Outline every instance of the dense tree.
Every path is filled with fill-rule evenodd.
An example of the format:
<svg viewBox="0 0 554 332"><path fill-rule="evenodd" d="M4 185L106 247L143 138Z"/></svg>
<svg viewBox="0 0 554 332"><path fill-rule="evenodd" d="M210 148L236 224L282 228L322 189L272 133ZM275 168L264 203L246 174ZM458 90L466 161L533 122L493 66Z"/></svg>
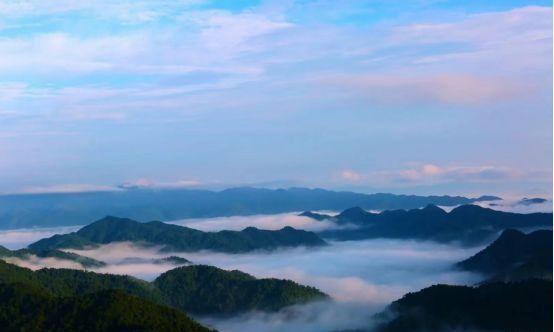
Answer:
<svg viewBox="0 0 554 332"><path fill-rule="evenodd" d="M59 235L37 241L28 247L33 250L50 250L62 248L80 248L113 242L128 241L163 246L164 250L175 251L190 251L207 250L236 253L257 250L269 250L281 247L312 246L321 246L327 244L314 233L289 227L285 227L279 230L261 230L253 227L249 227L241 231L231 231L205 232L186 227L154 221L146 223L142 223L129 219L108 216L82 228L74 233Z"/></svg>
<svg viewBox="0 0 554 332"><path fill-rule="evenodd" d="M377 330L385 332L408 331L440 331L463 330L498 331L526 331L543 332L552 331L552 292L553 288L551 281L533 279L527 281L512 283L490 283L475 287L440 285L433 286L414 293L409 293L399 300L392 303L388 310L378 317L384 321Z"/></svg>
<svg viewBox="0 0 554 332"><path fill-rule="evenodd" d="M194 265L174 269L160 275L154 282L171 304L188 312L203 314L212 313L220 313L225 314L248 310L261 310L274 311L290 305L328 299L327 295L312 287L303 286L289 280L272 279L257 279L250 275L237 270L229 271L210 266L200 265Z"/></svg>
<svg viewBox="0 0 554 332"><path fill-rule="evenodd" d="M12 284L0 283L0 325L2 331L138 331L209 331L188 317L184 312L157 304L128 294L120 290L107 290L75 296L63 297L57 297L42 289L19 283Z"/></svg>

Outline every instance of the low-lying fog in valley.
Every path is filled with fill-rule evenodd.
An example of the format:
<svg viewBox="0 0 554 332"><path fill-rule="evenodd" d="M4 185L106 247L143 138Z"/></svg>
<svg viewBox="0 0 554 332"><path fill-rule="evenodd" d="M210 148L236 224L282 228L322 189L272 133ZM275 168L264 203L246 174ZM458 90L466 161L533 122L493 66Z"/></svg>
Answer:
<svg viewBox="0 0 554 332"><path fill-rule="evenodd" d="M479 280L479 276L470 273L451 270L452 264L466 258L479 251L481 247L466 248L428 242L377 239L361 241L331 242L329 246L318 248L300 248L243 254L227 254L208 252L182 253L160 253L156 247L144 248L128 243L114 243L89 250L71 250L76 253L106 262L107 266L95 269L96 272L126 274L147 280L152 280L162 273L176 266L171 264L154 262L154 259L174 255L183 257L197 264L207 264L226 269L237 269L259 277L271 277L291 279L302 284L313 286L329 294L334 301L290 307L277 313L249 313L229 318L197 317L200 321L224 331L315 331L370 327L372 315L381 310L389 303L406 293L437 283L460 284L473 284ZM204 230L239 229L249 226L268 229L278 229L287 225L308 230L321 230L336 226L327 222L321 222L291 214L203 219L179 221L175 223ZM23 247L36 240L55 233L75 231L75 228L53 228L51 229L6 231L1 233L0 244L12 247ZM77 264L67 261L36 257L28 262L12 258L11 262L34 269L46 266L55 267L80 268Z"/></svg>

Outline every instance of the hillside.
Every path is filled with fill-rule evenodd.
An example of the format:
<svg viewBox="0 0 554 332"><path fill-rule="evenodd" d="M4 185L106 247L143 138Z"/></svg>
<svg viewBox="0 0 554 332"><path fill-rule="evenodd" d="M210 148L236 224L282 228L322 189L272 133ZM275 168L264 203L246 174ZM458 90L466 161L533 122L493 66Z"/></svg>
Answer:
<svg viewBox="0 0 554 332"><path fill-rule="evenodd" d="M482 273L489 276L498 275L495 279L520 279L526 277L536 277L547 276L549 271L552 275L552 231L548 230L539 230L528 234L512 229L508 229L503 232L500 237L484 249L473 256L463 261L456 264L456 267L465 270Z"/></svg>
<svg viewBox="0 0 554 332"><path fill-rule="evenodd" d="M48 250L64 248L82 249L87 246L92 246L114 242L125 241L154 245L162 245L165 251L189 251L208 250L233 253L244 252L255 250L272 250L280 247L319 246L327 244L314 233L288 227L278 230L261 230L253 227L249 227L241 231L231 231L205 232L186 227L154 221L146 223L141 223L130 219L113 217L109 216L99 220L73 233L61 235L57 235L37 241L28 247L33 250Z"/></svg>
<svg viewBox="0 0 554 332"><path fill-rule="evenodd" d="M253 310L274 311L290 305L328 299L327 295L312 287L303 286L289 280L269 279L257 279L250 275L239 271L228 271L206 265L196 265L173 269L159 276L154 283L161 291L164 296L170 299L170 304L191 313L204 314L216 312L226 314L234 313L238 311Z"/></svg>
<svg viewBox="0 0 554 332"><path fill-rule="evenodd" d="M528 280L523 282L511 283L494 283L482 285L478 287L439 285L429 287L417 292L408 294L391 304L387 310L378 316L381 323L376 330L381 332L420 331L450 331L454 330L469 331L525 331L546 332L552 330L552 282L541 280Z"/></svg>
<svg viewBox="0 0 554 332"><path fill-rule="evenodd" d="M63 297L56 297L43 290L21 284L10 284L0 283L0 325L3 331L124 331L180 331L185 332L210 331L188 317L184 312L157 304L128 294L120 290L107 290L75 296Z"/></svg>
<svg viewBox="0 0 554 332"><path fill-rule="evenodd" d="M23 284L54 296L69 297L109 290L120 290L126 293L155 303L179 308L187 312L209 314L221 314L243 312L251 310L268 311L277 310L287 306L312 301L327 299L327 295L312 287L303 286L288 280L272 279L258 279L239 271L227 271L208 266L191 266L177 268L166 272L151 283L128 276L105 274L66 269L44 269L33 271L0 261L0 284Z"/></svg>

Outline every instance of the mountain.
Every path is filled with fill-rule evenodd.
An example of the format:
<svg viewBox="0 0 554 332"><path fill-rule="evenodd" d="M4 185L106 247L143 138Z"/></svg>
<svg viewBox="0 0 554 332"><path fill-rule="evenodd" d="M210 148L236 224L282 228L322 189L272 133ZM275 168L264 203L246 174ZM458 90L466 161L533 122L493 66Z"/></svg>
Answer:
<svg viewBox="0 0 554 332"><path fill-rule="evenodd" d="M530 279L543 279L552 280L553 276L553 258L552 251L547 251L536 254L526 260L521 264L507 271L498 273L486 281L487 282L504 281L502 282L519 281Z"/></svg>
<svg viewBox="0 0 554 332"><path fill-rule="evenodd" d="M43 269L34 271L4 262L0 260L0 284L21 284L56 297L71 297L111 290L119 290L127 294L158 304L178 308L187 312L207 314L222 314L242 312L251 310L266 311L278 310L286 306L320 300L328 299L327 295L312 287L303 286L289 280L271 279L258 279L239 271L228 271L208 266L194 266L181 267L168 271L161 275L152 283L128 276L106 274L66 269Z"/></svg>
<svg viewBox="0 0 554 332"><path fill-rule="evenodd" d="M542 198L524 198L517 202L516 201L516 205L523 205L527 206L537 204L541 204L546 202L549 200Z"/></svg>
<svg viewBox="0 0 554 332"><path fill-rule="evenodd" d="M0 245L0 259L8 260L13 259L19 259L25 261L29 261L35 256L39 258L55 258L55 259L68 261L80 264L84 268L90 268L101 267L106 265L105 263L88 257L81 256L77 254L73 253L65 252L58 250L34 250L28 249L10 250Z"/></svg>
<svg viewBox="0 0 554 332"><path fill-rule="evenodd" d="M552 275L552 252L553 242L552 237L554 233L550 230L540 230L532 232L528 234L512 229L508 229L503 232L500 237L484 249L467 259L456 264L456 267L465 270L481 273L490 276L497 275L494 279L520 279L526 277L539 277Z"/></svg>
<svg viewBox="0 0 554 332"><path fill-rule="evenodd" d="M358 228L328 230L318 233L321 237L339 240L355 240L373 238L390 238L430 240L442 242L458 241L469 244L474 243L480 243L493 237L497 232L507 228L530 227L552 227L552 213L543 213L521 214L498 211L474 205L463 205L454 209L448 213L435 205L429 205L422 209L402 210L389 210L378 213L370 213L358 207L348 209L330 219L338 224L352 224Z"/></svg>
<svg viewBox="0 0 554 332"><path fill-rule="evenodd" d="M415 293L410 293L390 305L387 311L378 316L382 322L376 330L381 332L414 331L527 331L543 332L552 331L552 314L553 310L552 299L552 282L543 280L528 280L523 282L511 283L492 283L474 287L442 285L431 286Z"/></svg>
<svg viewBox="0 0 554 332"><path fill-rule="evenodd" d="M194 321L181 311L156 304L151 302L125 293L119 290L107 290L75 296L63 297L58 297L39 289L20 284L8 284L0 283L0 325L3 331L116 331L173 331L192 332L209 330Z"/></svg>
<svg viewBox="0 0 554 332"><path fill-rule="evenodd" d="M28 285L31 287L42 290L55 296L65 297L97 292L110 289L118 289L135 296L161 304L164 304L164 299L160 291L153 285L145 281L133 277L127 276L96 273L78 270L64 269L56 269L48 268L35 271L4 262L0 260L0 283L4 283L11 284L15 283Z"/></svg>
<svg viewBox="0 0 554 332"><path fill-rule="evenodd" d="M164 273L153 282L169 300L171 305L191 313L200 314L218 313L227 314L250 310L275 311L290 305L304 303L316 300L325 300L329 297L315 288L300 285L290 280L268 279L257 279L250 275L237 270L229 271L210 266L200 265L195 265L173 269Z"/></svg>
<svg viewBox="0 0 554 332"><path fill-rule="evenodd" d="M333 219L333 217L328 215L317 213L315 213L311 211L306 211L300 214L299 215L299 216L306 217L319 221L330 219Z"/></svg>
<svg viewBox="0 0 554 332"><path fill-rule="evenodd" d="M179 189L123 189L118 191L73 193L5 195L0 195L0 229L10 229L36 226L45 227L54 226L81 225L84 220L96 220L107 215L122 215L140 221L158 220L167 221L188 218L200 218L239 215L270 214L310 210L329 210L340 211L352 206L359 206L365 209L402 209L419 208L429 204L452 206L480 201L499 200L498 196L484 196L477 198L469 198L457 196L430 196L398 195L381 193L373 194L365 194L349 192L339 192L320 189L293 188L287 189L268 189L244 187L227 189L222 191Z"/></svg>
<svg viewBox="0 0 554 332"><path fill-rule="evenodd" d="M128 241L153 245L162 245L165 251L189 251L208 250L233 253L244 252L255 250L271 250L280 247L315 246L327 245L324 241L312 232L297 230L291 227L285 227L279 230L262 230L252 227L248 227L241 231L231 231L205 232L186 227L154 221L146 223L138 222L130 219L113 217L109 216L88 225L73 233L61 235L57 235L37 241L28 247L33 250L48 250L64 248L70 248L81 249L88 246L94 246L113 242Z"/></svg>

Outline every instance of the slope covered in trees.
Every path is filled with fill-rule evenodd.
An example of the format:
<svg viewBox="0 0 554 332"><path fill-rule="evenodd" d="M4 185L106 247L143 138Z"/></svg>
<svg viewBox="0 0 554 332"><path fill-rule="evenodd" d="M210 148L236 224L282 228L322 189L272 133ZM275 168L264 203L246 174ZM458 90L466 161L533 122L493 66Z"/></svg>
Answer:
<svg viewBox="0 0 554 332"><path fill-rule="evenodd" d="M171 305L192 313L205 314L214 312L228 314L246 310L253 310L274 311L290 305L328 299L327 295L312 287L302 286L290 280L270 279L257 279L250 275L237 270L229 271L210 266L200 265L195 265L173 269L161 275L153 282L169 300Z"/></svg>
<svg viewBox="0 0 554 332"><path fill-rule="evenodd" d="M66 297L54 296L50 293L42 289L19 283L12 284L0 283L0 324L2 331L129 331L180 331L185 332L210 331L188 317L184 312L154 303L128 294L120 290L107 290Z"/></svg>
<svg viewBox="0 0 554 332"><path fill-rule="evenodd" d="M424 331L525 331L547 332L552 330L552 281L533 279L514 283L490 283L475 287L440 285L429 287L417 292L408 294L399 300L392 303L386 312L382 313L379 318L384 322L376 329L383 332Z"/></svg>
<svg viewBox="0 0 554 332"><path fill-rule="evenodd" d="M314 233L295 229L291 227L285 227L279 230L261 230L253 227L249 227L241 231L231 231L205 232L186 227L154 221L146 223L141 223L127 218L105 217L70 234L58 235L37 241L28 247L33 250L50 250L64 248L70 248L81 249L85 247L121 241L129 241L154 245L162 245L166 251L189 251L208 250L233 253L257 250L271 250L280 247L313 246L321 246L327 244Z"/></svg>
<svg viewBox="0 0 554 332"><path fill-rule="evenodd" d="M221 314L241 312L252 310L271 311L295 304L327 299L327 295L312 287L303 286L289 280L271 279L258 279L239 271L228 271L208 266L190 266L173 269L163 274L151 283L128 276L105 274L66 269L44 269L33 271L0 261L0 283L11 284L23 284L56 296L68 297L115 289L157 303L179 308L188 312L208 314Z"/></svg>
<svg viewBox="0 0 554 332"><path fill-rule="evenodd" d="M355 224L356 228L322 231L319 236L341 240L352 240L383 237L382 238L419 239L443 242L459 241L465 243L478 243L488 240L497 232L507 228L530 227L552 227L552 213L543 213L521 214L498 211L474 205L465 205L455 208L448 213L437 206L429 205L422 209L384 211L380 213L370 213L358 207L348 209L336 216L328 216L320 215L314 216L307 212L301 214L318 220L327 219L340 225Z"/></svg>
<svg viewBox="0 0 554 332"><path fill-rule="evenodd" d="M515 281L530 278L552 278L552 262L553 258L552 251L553 242L551 230L540 230L532 232L528 234L512 229L507 229L498 238L484 249L467 259L456 264L456 268L481 273L493 279L491 280Z"/></svg>

